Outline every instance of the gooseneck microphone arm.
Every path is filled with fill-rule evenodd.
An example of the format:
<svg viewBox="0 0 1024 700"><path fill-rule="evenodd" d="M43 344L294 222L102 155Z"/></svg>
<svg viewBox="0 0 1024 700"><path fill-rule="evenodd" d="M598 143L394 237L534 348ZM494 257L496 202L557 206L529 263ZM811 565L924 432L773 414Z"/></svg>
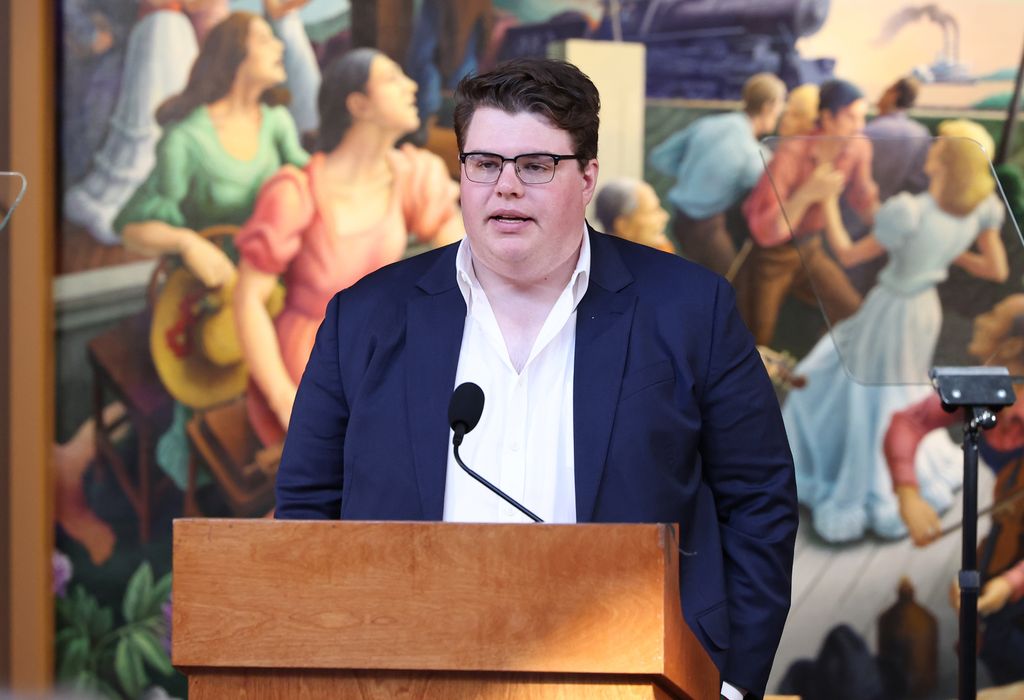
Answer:
<svg viewBox="0 0 1024 700"><path fill-rule="evenodd" d="M536 523L543 523L540 518L466 465L459 455L459 448L465 435L475 427L481 417L484 403L483 391L477 384L466 382L456 387L449 404L449 422L453 432L453 451L455 459L459 466L470 476Z"/></svg>
<svg viewBox="0 0 1024 700"><path fill-rule="evenodd" d="M500 489L492 484L486 479L468 467L462 460L459 455L459 442L453 442L453 452L456 461L463 470L470 476L486 487L495 494L504 500L536 523L541 523L543 522L539 517L509 496Z"/></svg>

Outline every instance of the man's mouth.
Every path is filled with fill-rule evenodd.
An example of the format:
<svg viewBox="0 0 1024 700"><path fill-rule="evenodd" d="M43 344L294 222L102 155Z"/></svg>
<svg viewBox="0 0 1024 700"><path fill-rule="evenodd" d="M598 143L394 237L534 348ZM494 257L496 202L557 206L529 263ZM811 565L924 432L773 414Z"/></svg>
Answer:
<svg viewBox="0 0 1024 700"><path fill-rule="evenodd" d="M494 215L490 218L496 221L504 223L518 223L532 220L528 217L508 214L501 214L499 215Z"/></svg>

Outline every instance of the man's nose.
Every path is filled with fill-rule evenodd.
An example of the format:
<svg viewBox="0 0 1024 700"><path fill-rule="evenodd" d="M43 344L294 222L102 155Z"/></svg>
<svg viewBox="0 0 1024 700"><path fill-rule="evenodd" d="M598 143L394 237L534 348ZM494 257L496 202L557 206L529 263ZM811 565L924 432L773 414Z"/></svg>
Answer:
<svg viewBox="0 0 1024 700"><path fill-rule="evenodd" d="M514 161L504 161L501 165L501 169L499 173L498 179L495 184L496 191L500 194L507 195L512 195L521 194L523 185L516 172Z"/></svg>

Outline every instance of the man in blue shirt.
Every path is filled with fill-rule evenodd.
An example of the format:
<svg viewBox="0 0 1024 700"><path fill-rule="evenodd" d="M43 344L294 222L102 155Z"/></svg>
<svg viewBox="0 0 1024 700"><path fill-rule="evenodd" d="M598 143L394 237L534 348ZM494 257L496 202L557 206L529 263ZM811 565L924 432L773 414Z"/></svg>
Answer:
<svg viewBox="0 0 1024 700"><path fill-rule="evenodd" d="M741 111L703 117L670 137L651 152L650 163L657 170L676 177L676 183L667 195L675 208L674 234L684 256L720 274L725 274L736 255L735 246L726 228L725 212L743 197L756 183L765 170L759 138L774 131L785 102L786 90L781 80L769 72L753 75L745 84L742 91L743 107Z"/></svg>

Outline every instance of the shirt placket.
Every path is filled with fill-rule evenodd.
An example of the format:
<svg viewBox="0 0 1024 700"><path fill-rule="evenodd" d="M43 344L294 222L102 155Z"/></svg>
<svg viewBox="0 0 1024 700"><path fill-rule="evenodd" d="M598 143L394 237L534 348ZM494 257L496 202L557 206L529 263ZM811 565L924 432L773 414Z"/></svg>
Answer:
<svg viewBox="0 0 1024 700"><path fill-rule="evenodd" d="M525 493L527 432L528 368L513 379L509 389L500 481L501 488L515 500L522 502ZM521 521L525 517L516 509L503 501L500 506L500 521Z"/></svg>

